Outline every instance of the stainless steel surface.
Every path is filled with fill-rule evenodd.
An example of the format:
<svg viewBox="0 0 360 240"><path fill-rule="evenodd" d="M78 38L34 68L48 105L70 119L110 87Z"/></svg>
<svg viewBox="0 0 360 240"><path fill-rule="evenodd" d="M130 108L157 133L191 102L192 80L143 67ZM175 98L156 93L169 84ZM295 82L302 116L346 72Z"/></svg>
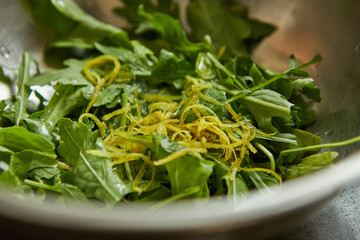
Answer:
<svg viewBox="0 0 360 240"><path fill-rule="evenodd" d="M338 228L336 238L359 239L360 211L358 207L359 202L360 160L360 144L355 144L350 146L338 149L341 160L334 167L301 179L284 184L281 188L275 188L270 192L254 192L245 199L239 198L234 201L198 201L181 203L157 214L145 214L141 206L126 206L109 211L105 211L85 206L68 208L39 205L31 201L22 202L12 197L8 192L0 191L0 239L9 239L21 235L19 228L35 236L44 236L49 233L58 238L65 236L70 239L90 239L126 237L135 239L139 238L176 239L190 238L203 239L231 239L244 238L259 239L277 236L285 230L297 224L298 227L284 235L283 239L326 239L334 228ZM254 58L263 65L278 70L285 70L288 56L293 53L302 61L310 60L317 51L323 55L324 61L310 70L322 92L323 103L315 105L319 118L311 130L322 136L324 142L342 140L360 134L360 9L360 1L354 0L341 1L331 0L306 1L302 0L275 0L271 1L249 0L244 2L250 6L252 15L276 24L279 28L274 34L263 42L254 53ZM30 51L40 60L45 40L19 1L0 0L0 63L13 67L17 66L23 51ZM114 1L99 1L102 7L94 7L95 1L79 1L86 5L99 10L97 17L102 18L107 10L106 4L112 5ZM340 190L343 192L323 208L319 208ZM1 54L1 45L8 50L9 56ZM321 210L308 218L304 217L316 209ZM355 184L344 191L342 189L350 184Z"/></svg>

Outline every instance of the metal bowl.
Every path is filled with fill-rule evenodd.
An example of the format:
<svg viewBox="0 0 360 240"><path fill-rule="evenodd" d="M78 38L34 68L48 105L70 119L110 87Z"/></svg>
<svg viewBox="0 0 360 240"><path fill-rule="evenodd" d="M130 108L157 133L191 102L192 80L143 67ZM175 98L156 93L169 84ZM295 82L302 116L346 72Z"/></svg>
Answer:
<svg viewBox="0 0 360 240"><path fill-rule="evenodd" d="M105 210L89 206L56 206L49 204L42 204L29 200L23 201L16 198L5 190L0 190L0 230L8 236L25 236L29 239L49 236L53 238L82 239L142 238L157 239L226 239L241 238L260 239L272 237L284 231L303 219L303 217L312 212L342 189L360 178L360 143L337 149L340 154L335 166L305 177L285 183L280 187L273 188L264 192L255 191L245 197L239 197L233 201L215 199L179 202L155 213L147 212L145 205L123 205L111 210ZM360 134L360 45L360 1L356 0L341 1L335 0L301 1L274 0L268 1L249 0L243 2L249 6L251 15L277 25L278 30L257 47L253 55L254 59L264 66L277 70L285 70L289 54L295 54L300 62L309 60L317 52L321 53L324 59L322 63L309 70L322 91L322 103L315 105L319 120L309 130L321 136L324 142L340 141ZM41 60L46 39L34 24L29 14L20 1L10 1L0 0L0 63L15 68L19 63L23 51L28 51ZM79 1L89 12L93 12L97 17L106 21L115 21L107 14L114 1ZM5 98L3 90L0 97Z"/></svg>

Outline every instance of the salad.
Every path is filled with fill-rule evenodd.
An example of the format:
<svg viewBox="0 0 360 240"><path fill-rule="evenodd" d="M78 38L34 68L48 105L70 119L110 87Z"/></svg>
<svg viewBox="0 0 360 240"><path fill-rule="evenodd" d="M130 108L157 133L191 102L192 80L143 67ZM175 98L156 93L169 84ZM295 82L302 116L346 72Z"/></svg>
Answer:
<svg viewBox="0 0 360 240"><path fill-rule="evenodd" d="M229 0L215 1L191 0L187 8L187 22L192 30L186 34L179 21L179 7L170 1L122 1L123 5L113 11L127 19L128 25L123 29L101 22L85 12L71 0L53 0L49 1L31 0L29 5L34 18L54 38L47 45L45 56L54 66L63 60L62 67L41 73L37 62L29 53L25 53L13 79L5 65L0 67L0 81L11 85L16 82L16 89L11 98L0 101L0 185L11 187L15 193L27 194L45 201L50 194L60 201L70 200L83 202L92 198L111 205L123 202L137 202L158 201L166 203L181 199L207 198L217 196L245 194L253 189L263 189L313 172L331 165L337 152L319 152L321 148L343 146L360 140L360 136L339 143L321 144L321 138L304 130L317 119L311 107L312 102L320 102L320 91L305 69L323 60L318 53L308 62L299 64L293 55L289 57L289 68L279 73L258 65L249 55L259 41L275 30L274 26L248 17L246 8ZM49 98L44 97L38 86L52 87L53 95Z"/></svg>

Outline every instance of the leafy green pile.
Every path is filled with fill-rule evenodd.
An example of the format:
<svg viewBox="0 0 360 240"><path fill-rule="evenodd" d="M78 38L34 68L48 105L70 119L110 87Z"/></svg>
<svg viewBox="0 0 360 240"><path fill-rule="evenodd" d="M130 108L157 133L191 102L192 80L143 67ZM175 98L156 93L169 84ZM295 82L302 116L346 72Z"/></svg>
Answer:
<svg viewBox="0 0 360 240"><path fill-rule="evenodd" d="M34 18L52 32L54 37L47 47L49 56L62 50L73 57L65 60L61 69L40 73L36 62L28 53L24 54L17 72L17 92L9 99L0 101L0 185L11 186L15 192L33 195L45 200L50 192L62 200L70 198L79 201L94 199L113 204L123 201L162 201L166 203L183 198L198 198L245 193L255 188L262 189L318 170L332 164L337 152L317 153L321 148L346 145L360 140L360 137L334 144L321 144L320 138L302 129L315 121L315 112L309 108L312 101L320 102L320 92L304 68L321 61L321 56L317 55L307 63L299 65L293 55L289 59L289 69L281 73L266 69L253 62L247 53L255 43L274 30L272 26L247 17L246 9L227 0L206 2L199 0L191 0L187 10L187 19L193 32L187 35L182 29L180 22L171 16L178 17L178 8L170 8L170 1L159 0L156 6L150 1L124 1L125 7L114 10L129 20L128 30L134 40L130 40L126 31L101 22L84 12L72 0L31 0L31 6ZM51 85L55 92L50 100L43 97L37 87ZM0 80L9 83L12 79L4 73L8 71L3 65L0 69ZM37 70L35 75L30 74L33 65ZM37 98L37 104L28 99ZM138 8L137 2L144 3ZM117 64L122 66L115 71Z"/></svg>

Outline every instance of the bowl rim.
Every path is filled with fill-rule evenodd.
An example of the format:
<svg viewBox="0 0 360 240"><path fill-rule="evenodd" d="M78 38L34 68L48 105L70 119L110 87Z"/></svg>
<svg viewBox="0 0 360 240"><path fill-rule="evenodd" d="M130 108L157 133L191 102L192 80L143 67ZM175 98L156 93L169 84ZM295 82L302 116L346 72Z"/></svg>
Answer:
<svg viewBox="0 0 360 240"><path fill-rule="evenodd" d="M181 201L172 204L158 212L146 212L149 204L126 204L114 207L112 210L99 208L95 206L70 204L69 206L61 205L59 206L47 203L42 203L26 197L22 200L10 194L9 190L0 189L0 215L6 217L37 225L53 227L59 227L76 230L122 232L146 231L151 232L164 232L184 230L189 231L202 228L215 229L220 227L234 225L238 228L256 224L274 216L285 214L328 199L344 187L360 179L360 151L357 151L334 165L312 174L285 183L281 186L270 187L270 191L252 191L244 197L238 195L232 202L225 198L217 199L217 198Z"/></svg>

